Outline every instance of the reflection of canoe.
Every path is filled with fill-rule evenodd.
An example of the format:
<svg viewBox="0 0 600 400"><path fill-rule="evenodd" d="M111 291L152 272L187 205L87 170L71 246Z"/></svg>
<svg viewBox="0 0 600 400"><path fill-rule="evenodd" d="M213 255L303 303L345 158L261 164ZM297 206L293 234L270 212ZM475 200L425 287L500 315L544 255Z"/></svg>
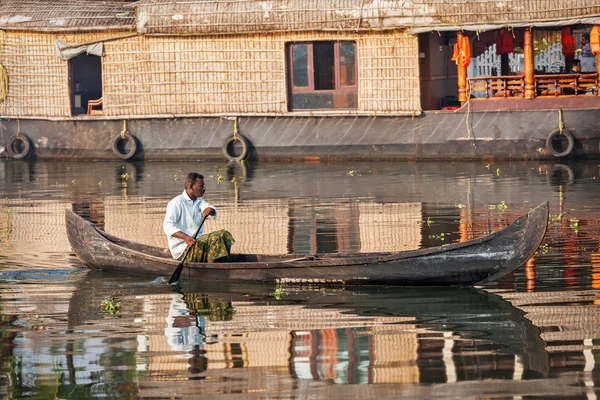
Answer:
<svg viewBox="0 0 600 400"><path fill-rule="evenodd" d="M213 281L257 281L275 283L330 283L363 284L434 285L463 284L480 284L497 279L515 270L529 259L540 245L546 231L548 216L548 203L543 203L504 229L490 235L460 243L425 249L392 253L324 254L310 256L294 255L276 256L245 254L232 254L228 262L211 264L205 263L188 263L182 277ZM167 250L136 243L115 237L99 230L92 224L67 209L66 213L67 233L72 247L79 259L92 268L121 272L169 276L180 262L172 259Z"/></svg>
<svg viewBox="0 0 600 400"><path fill-rule="evenodd" d="M272 286L237 283L223 283L217 286L209 282L196 282L185 288L187 292L204 294L227 304L232 303L235 310L238 304L258 306L265 304L275 307L289 305L318 310L337 310L365 317L383 316L390 317L414 317L417 324L470 335L490 342L488 349L494 349L499 353L520 355L525 369L544 374L548 372L548 355L538 327L525 317L525 313L497 295L484 290L468 287L358 287L327 290L315 287L293 286L282 294L279 301L274 302L272 297L265 298L265 294L274 291ZM290 321L278 317L275 308L271 310L279 328L292 330L306 330L306 321L295 318ZM242 318L237 320L236 328L245 331L260 330L264 321L251 318ZM318 319L312 318L312 322L318 324Z"/></svg>

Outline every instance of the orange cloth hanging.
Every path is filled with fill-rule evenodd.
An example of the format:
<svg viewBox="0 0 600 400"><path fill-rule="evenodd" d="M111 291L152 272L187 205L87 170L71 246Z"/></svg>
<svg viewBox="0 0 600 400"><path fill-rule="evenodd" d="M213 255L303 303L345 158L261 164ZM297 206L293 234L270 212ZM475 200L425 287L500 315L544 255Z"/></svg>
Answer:
<svg viewBox="0 0 600 400"><path fill-rule="evenodd" d="M457 40L454 45L454 49L453 54L451 60L456 62L456 64L465 68L469 66L471 53L470 42L468 36L464 35L457 35Z"/></svg>
<svg viewBox="0 0 600 400"><path fill-rule="evenodd" d="M591 50L593 54L600 54L600 25L594 25L590 33L590 44Z"/></svg>
<svg viewBox="0 0 600 400"><path fill-rule="evenodd" d="M470 41L468 37L469 36L463 35L462 38L462 43L461 47L463 52L462 66L466 68L470 65L471 51Z"/></svg>
<svg viewBox="0 0 600 400"><path fill-rule="evenodd" d="M571 30L571 28L564 28L561 30L562 42L562 52L564 56L571 56L575 54L575 39L572 35Z"/></svg>

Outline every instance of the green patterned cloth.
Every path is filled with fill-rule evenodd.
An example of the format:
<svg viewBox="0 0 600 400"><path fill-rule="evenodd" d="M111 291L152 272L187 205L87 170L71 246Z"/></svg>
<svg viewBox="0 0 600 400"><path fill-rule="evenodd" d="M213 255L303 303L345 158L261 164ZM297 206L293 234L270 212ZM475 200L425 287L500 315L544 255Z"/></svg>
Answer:
<svg viewBox="0 0 600 400"><path fill-rule="evenodd" d="M201 236L196 239L196 243L190 250L186 258L186 261L191 262L207 262L207 260L216 260L225 257L229 255L231 247L235 242L230 232L226 230L219 230ZM180 262L185 254L185 250L179 258Z"/></svg>

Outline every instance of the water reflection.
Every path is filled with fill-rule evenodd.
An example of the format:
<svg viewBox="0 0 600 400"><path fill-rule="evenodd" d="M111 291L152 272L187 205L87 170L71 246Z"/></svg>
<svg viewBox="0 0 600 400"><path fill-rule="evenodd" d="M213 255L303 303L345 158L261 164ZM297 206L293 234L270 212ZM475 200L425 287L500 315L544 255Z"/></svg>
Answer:
<svg viewBox="0 0 600 400"><path fill-rule="evenodd" d="M85 163L0 160L0 380L0 396L14 398L177 397L242 393L246 398L283 397L398 397L439 398L479 396L594 398L599 394L600 333L596 327L600 302L600 213L597 163L424 163L280 164L216 165L190 162ZM117 236L162 247L166 245L161 225L167 201L182 190L183 178L191 169L206 174L210 201L220 208L220 216L208 229L229 229L237 239L235 251L268 254L407 250L466 240L499 230L542 201L550 201L552 217L543 247L523 268L484 289L344 288L285 288L280 301L273 298L274 287L188 282L176 293L171 287L152 284L149 279L86 272L72 253L66 237L63 212L69 207ZM120 315L104 315L98 305L110 295L122 300ZM498 207L503 201L509 207L503 212Z"/></svg>
<svg viewBox="0 0 600 400"><path fill-rule="evenodd" d="M473 288L348 288L286 287L279 301L272 295L272 286L256 285L194 283L176 293L172 287L133 277L91 272L62 276L60 286L49 276L29 280L29 285L0 284L1 306L0 345L9 357L2 357L0 368L13 397L56 395L61 398L100 397L172 397L174 381L178 396L256 393L296 397L302 393L323 393L334 385L371 385L368 390L371 396L421 393L424 387L435 387L440 393L469 394L474 386L455 386L459 383L514 381L546 382L545 395L553 385L568 383L563 389L569 396L586 393L587 384L571 373L582 372L595 388L599 377L596 370L597 342L576 339L585 322L576 317L565 319L564 304L555 304L560 293L552 292L535 298L512 292L493 293ZM122 301L119 315L103 314L99 304L111 295ZM592 293L573 293L567 295L582 299ZM342 397L346 389L336 389L329 394ZM506 393L513 385L494 388ZM557 322L563 329L549 329Z"/></svg>

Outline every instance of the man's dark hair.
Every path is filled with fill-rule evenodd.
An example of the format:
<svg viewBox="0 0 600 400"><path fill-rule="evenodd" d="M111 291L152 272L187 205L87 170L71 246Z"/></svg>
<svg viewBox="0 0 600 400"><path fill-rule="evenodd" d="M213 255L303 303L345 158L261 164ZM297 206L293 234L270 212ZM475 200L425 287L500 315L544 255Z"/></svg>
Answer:
<svg viewBox="0 0 600 400"><path fill-rule="evenodd" d="M588 34L583 34L583 39L584 39L589 42L590 38L590 35Z"/></svg>
<svg viewBox="0 0 600 400"><path fill-rule="evenodd" d="M187 176L184 183L186 189L190 188L196 181L197 179L201 179L204 180L204 176L200 174L195 172L192 172L187 175Z"/></svg>
<svg viewBox="0 0 600 400"><path fill-rule="evenodd" d="M575 59L573 60L572 61L572 66L575 66L581 64L581 61L579 59Z"/></svg>

